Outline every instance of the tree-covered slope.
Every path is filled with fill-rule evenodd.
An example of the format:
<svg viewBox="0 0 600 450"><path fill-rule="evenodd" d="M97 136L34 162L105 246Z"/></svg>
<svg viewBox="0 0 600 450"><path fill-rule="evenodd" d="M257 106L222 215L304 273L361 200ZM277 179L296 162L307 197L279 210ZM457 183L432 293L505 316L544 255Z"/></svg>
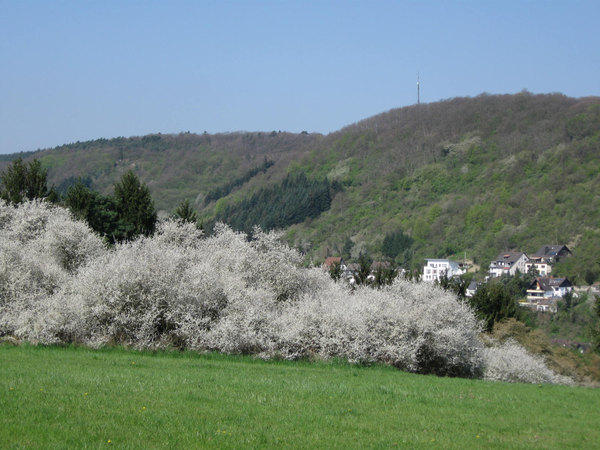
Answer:
<svg viewBox="0 0 600 450"><path fill-rule="evenodd" d="M229 133L217 135L184 133L173 135L158 134L139 137L104 139L75 143L23 155L25 159L39 158L48 171L49 182L63 191L80 176L94 189L106 194L110 193L113 185L127 170L133 170L149 188L159 210L170 212L184 199L190 199L202 207L206 195L236 179L244 179L247 188L259 179L259 184L268 183L272 176L283 178L288 164L314 145L322 136L318 134L293 134L273 131L269 133ZM0 162L0 169L4 169L12 159L22 155L16 154ZM230 192L235 193L241 186L232 186ZM248 173L252 173L253 177L247 177ZM253 171L257 168L266 170Z"/></svg>
<svg viewBox="0 0 600 450"><path fill-rule="evenodd" d="M184 199L193 200L202 219L208 222L228 210L233 215L237 205L246 207L257 194L279 186L288 175L302 175L315 183L327 180L343 188L331 193L330 209L287 228L289 241L306 251L315 262L329 254L369 252L374 257L381 256L384 237L401 231L409 237L410 246L397 257L397 261L417 268L425 257L464 257L484 266L503 249L518 249L533 253L543 244L564 243L572 247L577 257L600 272L600 175L600 98L570 98L559 94L537 95L524 92L514 95L483 95L473 98L459 98L391 110L325 136L313 134L257 133L153 135L137 138L121 138L78 143L33 153L49 171L50 182L57 186L78 176L88 177L92 187L106 193L125 170L133 169L150 188L158 209L170 212ZM207 194L216 192L226 193L215 201Z"/></svg>
<svg viewBox="0 0 600 450"><path fill-rule="evenodd" d="M511 96L481 96L471 99L464 98L394 110L353 125L323 140L310 155L293 164L293 168L339 181L345 189L333 199L331 210L314 221L292 227L290 234L301 245L308 243L322 252L340 253L348 236L354 244L353 256L363 250L377 255L386 234L401 230L413 238L411 264L420 265L423 257L466 257L485 265L502 250L518 248L531 253L546 243L566 243L577 249L579 241L586 240L586 252L597 256L600 252L598 228L600 221L600 98L572 99L559 95L534 95L522 93Z"/></svg>

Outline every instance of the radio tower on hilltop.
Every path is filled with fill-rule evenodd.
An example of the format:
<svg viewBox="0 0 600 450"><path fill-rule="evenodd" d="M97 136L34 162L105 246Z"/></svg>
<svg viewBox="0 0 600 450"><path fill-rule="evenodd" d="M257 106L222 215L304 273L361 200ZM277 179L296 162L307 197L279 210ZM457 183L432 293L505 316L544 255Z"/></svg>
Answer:
<svg viewBox="0 0 600 450"><path fill-rule="evenodd" d="M420 105L420 83L419 74L418 72L417 79L417 95L418 105Z"/></svg>

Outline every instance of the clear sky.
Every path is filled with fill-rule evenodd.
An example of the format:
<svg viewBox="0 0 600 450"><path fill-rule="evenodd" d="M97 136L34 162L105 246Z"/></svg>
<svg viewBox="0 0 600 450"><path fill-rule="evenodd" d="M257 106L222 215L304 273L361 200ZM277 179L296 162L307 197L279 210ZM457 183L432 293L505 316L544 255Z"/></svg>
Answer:
<svg viewBox="0 0 600 450"><path fill-rule="evenodd" d="M83 140L155 133L253 131L330 132L386 110L416 103L416 79L420 73L422 102L489 93L515 93L525 89L535 93L560 92L573 97L600 95L600 0L526 1L497 0L449 1L333 1L321 0L311 1L55 0L0 0L0 153L27 151Z"/></svg>

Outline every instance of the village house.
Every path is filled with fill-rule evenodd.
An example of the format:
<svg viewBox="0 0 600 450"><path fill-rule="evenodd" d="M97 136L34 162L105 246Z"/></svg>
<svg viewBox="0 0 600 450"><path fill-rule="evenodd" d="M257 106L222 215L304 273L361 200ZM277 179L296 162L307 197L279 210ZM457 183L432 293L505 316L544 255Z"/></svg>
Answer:
<svg viewBox="0 0 600 450"><path fill-rule="evenodd" d="M573 254L566 245L544 245L534 254L529 258L533 261L538 262L544 262L550 264L557 262Z"/></svg>
<svg viewBox="0 0 600 450"><path fill-rule="evenodd" d="M475 281L471 281L471 282L466 289L465 294L466 297L470 297L469 298L474 296L480 284Z"/></svg>
<svg viewBox="0 0 600 450"><path fill-rule="evenodd" d="M538 275L543 276L551 275L550 274L552 270L552 266L549 262L541 261L530 260L530 261L526 263L526 272L529 272L531 269L533 267Z"/></svg>
<svg viewBox="0 0 600 450"><path fill-rule="evenodd" d="M544 245L534 254L529 257L529 260L526 264L526 269L528 273L532 266L534 267L537 273L542 276L547 276L552 273L552 264L573 254L565 245Z"/></svg>
<svg viewBox="0 0 600 450"><path fill-rule="evenodd" d="M325 261L322 266L323 270L330 271L332 267L336 264L339 264L342 272L346 271L347 267L342 257L327 257Z"/></svg>
<svg viewBox="0 0 600 450"><path fill-rule="evenodd" d="M492 261L489 267L489 278L500 277L504 275L510 276L514 276L517 272L526 273L526 264L529 259L523 252L503 252L493 261Z"/></svg>
<svg viewBox="0 0 600 450"><path fill-rule="evenodd" d="M391 263L387 261L375 261L371 264L370 269L370 273L367 278L367 281L371 282L375 281L378 270L379 271L385 272L393 269L393 267Z"/></svg>
<svg viewBox="0 0 600 450"><path fill-rule="evenodd" d="M541 301L550 299L555 300L563 297L569 292L573 291L573 284L566 278L544 277L537 277L531 284L527 290L527 301L530 303L540 304Z"/></svg>
<svg viewBox="0 0 600 450"><path fill-rule="evenodd" d="M349 263L347 266L346 270L344 272L344 276L347 281L352 285L356 284L356 280L361 269L360 264L356 263Z"/></svg>
<svg viewBox="0 0 600 450"><path fill-rule="evenodd" d="M375 261L371 264L370 268L372 273L376 273L379 270L390 270L393 268L392 264L388 261Z"/></svg>
<svg viewBox="0 0 600 450"><path fill-rule="evenodd" d="M465 272L457 262L447 259L426 259L427 264L424 266L422 280L432 282L437 280L439 282L441 278L445 275L449 278L464 274Z"/></svg>

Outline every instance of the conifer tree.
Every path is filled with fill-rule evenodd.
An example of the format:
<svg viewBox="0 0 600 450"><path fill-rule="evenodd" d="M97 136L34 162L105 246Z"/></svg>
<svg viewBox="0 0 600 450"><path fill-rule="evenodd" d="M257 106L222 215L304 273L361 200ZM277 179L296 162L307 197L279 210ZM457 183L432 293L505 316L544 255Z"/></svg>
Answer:
<svg viewBox="0 0 600 450"><path fill-rule="evenodd" d="M105 196L89 188L79 179L76 184L69 188L64 199L64 205L69 208L76 218L85 220L93 230L106 238L109 242L113 243L118 239L124 238L125 231L122 223L119 219L114 200L110 196Z"/></svg>
<svg viewBox="0 0 600 450"><path fill-rule="evenodd" d="M194 209L191 205L189 200L187 199L180 203L173 213L173 217L188 223L197 223L198 219L198 215Z"/></svg>
<svg viewBox="0 0 600 450"><path fill-rule="evenodd" d="M114 185L114 200L119 219L123 226L124 236L125 239L132 239L141 234L148 236L153 234L156 226L157 216L153 201L148 188L145 184L141 183L138 177L130 170L124 174L119 182Z"/></svg>
<svg viewBox="0 0 600 450"><path fill-rule="evenodd" d="M51 193L47 186L47 169L43 169L40 161L36 159L26 164L19 157L4 171L0 175L0 197L10 203L16 204L28 200L32 200L36 198L47 198Z"/></svg>

